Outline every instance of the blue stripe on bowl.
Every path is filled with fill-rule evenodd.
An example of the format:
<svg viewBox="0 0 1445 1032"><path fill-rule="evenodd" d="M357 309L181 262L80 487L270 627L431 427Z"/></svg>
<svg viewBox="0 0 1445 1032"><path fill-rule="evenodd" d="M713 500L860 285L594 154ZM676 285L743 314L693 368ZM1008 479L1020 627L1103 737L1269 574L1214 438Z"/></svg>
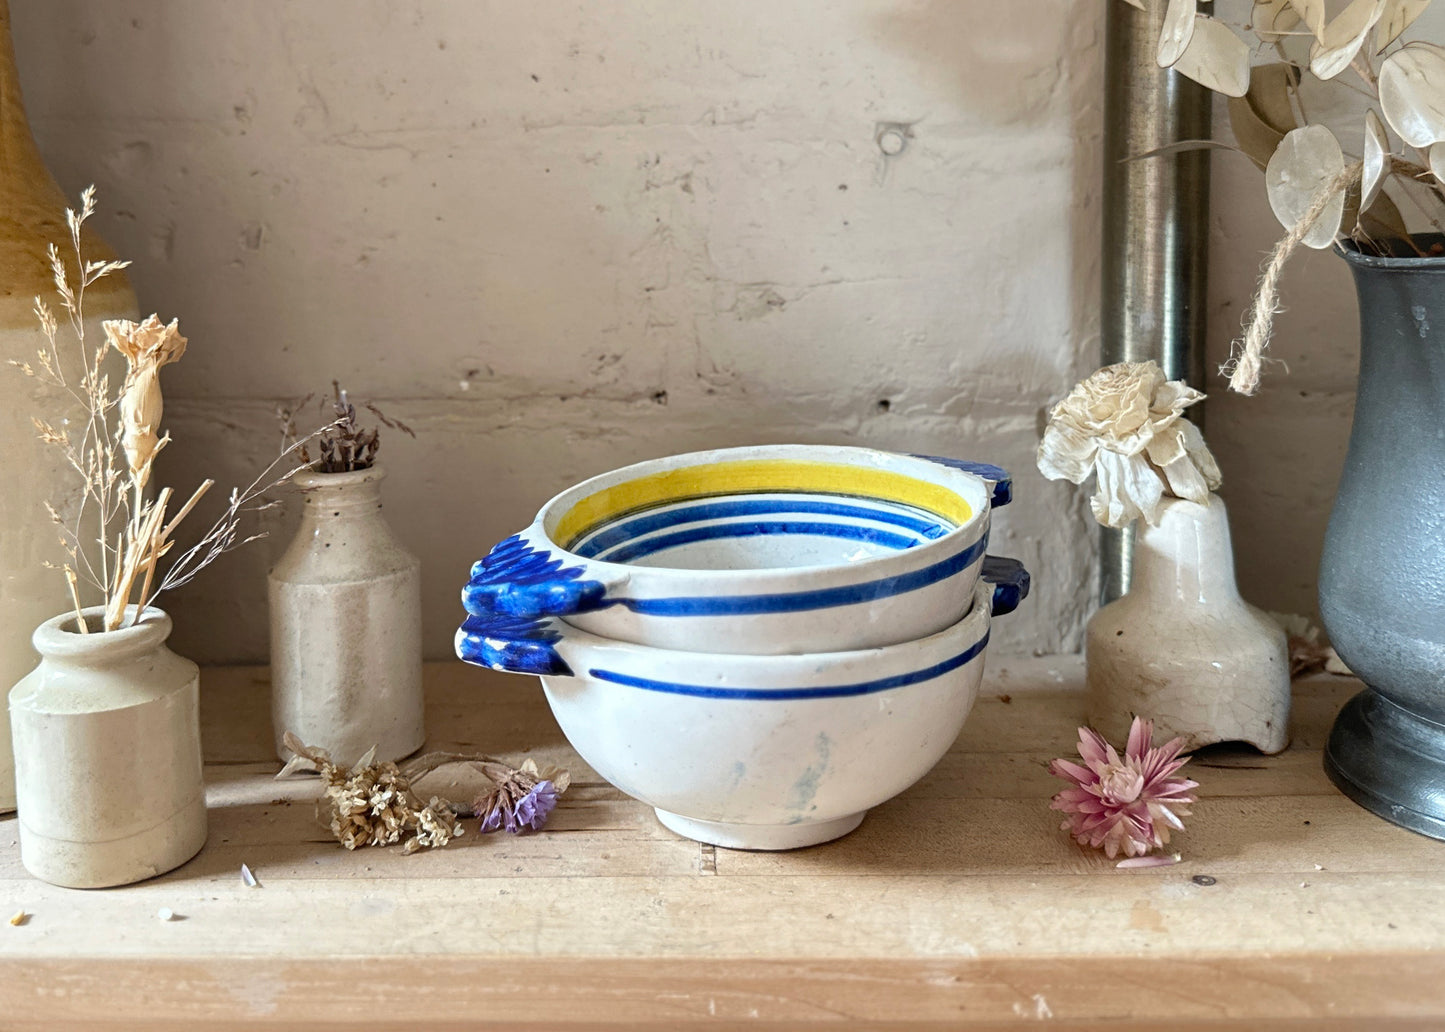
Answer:
<svg viewBox="0 0 1445 1032"><path fill-rule="evenodd" d="M604 605L619 604L636 613L661 616L725 616L796 612L856 604L889 597L925 587L957 574L982 558L987 547L987 535L958 553L931 566L908 573L860 584L800 592L757 595L680 597L647 599L609 598Z"/></svg>
<svg viewBox="0 0 1445 1032"><path fill-rule="evenodd" d="M837 516L890 524L914 531L930 539L941 537L951 529L938 521L895 508L873 508L865 505L803 499L777 499L744 498L682 506L615 523L586 536L570 550L586 558L596 558L617 545L641 536L688 523L748 516L802 513Z"/></svg>
<svg viewBox="0 0 1445 1032"><path fill-rule="evenodd" d="M708 699L758 701L788 701L839 698L871 694L928 681L961 667L980 654L988 643L989 635L986 631L983 638L964 652L933 666L911 673L854 684L774 689L728 688L661 681L593 668L589 675L599 680L649 691Z"/></svg>
<svg viewBox="0 0 1445 1032"><path fill-rule="evenodd" d="M890 532L857 524L778 520L717 523L631 541L618 546L601 557L604 561L624 563L668 549L707 540L764 536L819 536L859 541L899 551L915 546L925 539Z"/></svg>

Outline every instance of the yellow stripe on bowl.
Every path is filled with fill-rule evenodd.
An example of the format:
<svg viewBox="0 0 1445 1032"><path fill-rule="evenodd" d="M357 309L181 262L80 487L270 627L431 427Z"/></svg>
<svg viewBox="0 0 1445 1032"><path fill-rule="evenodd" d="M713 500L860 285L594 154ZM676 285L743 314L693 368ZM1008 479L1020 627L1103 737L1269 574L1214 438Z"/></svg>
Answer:
<svg viewBox="0 0 1445 1032"><path fill-rule="evenodd" d="M726 462L680 468L627 481L599 491L581 500L562 516L551 536L568 548L597 525L638 510L690 498L759 492L812 492L886 500L914 506L961 525L971 519L974 512L966 500L948 488L896 472L842 464L781 459Z"/></svg>

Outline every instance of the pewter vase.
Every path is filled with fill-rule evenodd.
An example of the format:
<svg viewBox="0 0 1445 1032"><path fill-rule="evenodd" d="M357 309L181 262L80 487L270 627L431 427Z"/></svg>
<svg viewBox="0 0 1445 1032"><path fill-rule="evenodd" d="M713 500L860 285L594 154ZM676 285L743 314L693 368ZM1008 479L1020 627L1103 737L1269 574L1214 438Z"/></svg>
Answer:
<svg viewBox="0 0 1445 1032"><path fill-rule="evenodd" d="M1086 642L1088 723L1111 741L1124 742L1134 715L1154 721L1156 742L1183 736L1186 750L1221 742L1245 741L1268 755L1283 750L1288 742L1290 687L1286 634L1267 615L1244 601L1237 590L1227 514L1223 500L1212 494L1207 505L1180 499L1165 499L1156 527L1140 521L1135 538L1131 585L1128 594L1099 610L1088 624Z"/></svg>
<svg viewBox="0 0 1445 1032"><path fill-rule="evenodd" d="M302 472L293 479L302 496L301 527L269 576L273 726L278 757L290 758L281 738L289 730L309 745L327 749L338 762L351 764L374 746L377 760L395 760L418 750L424 741L419 560L401 545L383 517L380 486L385 470L375 467L347 473Z"/></svg>
<svg viewBox="0 0 1445 1032"><path fill-rule="evenodd" d="M1345 795L1389 821L1436 838L1445 838L1445 258L1377 257L1341 249L1353 272L1359 299L1361 346L1356 405L1348 452L1327 531L1321 563L1319 597L1325 631L1343 660L1368 686L1339 713L1325 748L1325 770Z"/></svg>
<svg viewBox="0 0 1445 1032"><path fill-rule="evenodd" d="M42 661L9 692L9 706L16 766L21 863L37 878L65 887L92 888L123 885L161 874L186 862L200 850L206 838L206 813L198 709L199 667L165 647L173 623L165 612L148 606L138 622L113 631L80 634L74 612L41 623L32 638ZM83 610L89 626L100 627L104 607Z"/></svg>

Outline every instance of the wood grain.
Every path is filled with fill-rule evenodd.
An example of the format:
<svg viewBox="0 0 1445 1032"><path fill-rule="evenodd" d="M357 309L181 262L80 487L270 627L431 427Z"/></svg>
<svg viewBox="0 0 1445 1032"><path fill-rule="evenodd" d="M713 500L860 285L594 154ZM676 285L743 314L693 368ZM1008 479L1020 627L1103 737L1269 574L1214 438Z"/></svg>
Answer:
<svg viewBox="0 0 1445 1032"><path fill-rule="evenodd" d="M0 904L33 916L0 935L0 1028L385 1027L674 1027L694 1020L753 1028L853 1022L890 1026L1003 1028L1036 1021L1062 1028L1270 1028L1445 1027L1445 846L1387 825L1340 797L1320 771L1319 745L1336 709L1359 685L1327 677L1298 683L1293 747L1273 759L1242 749L1209 749L1190 764L1202 798L1178 845L1186 860L1176 867L1126 872L1070 843L1046 803L1056 787L1046 761L1071 750L1081 710L1081 663L1066 657L997 665L954 751L914 789L872 813L858 832L836 843L790 854L746 853L699 846L663 830L647 808L606 785L569 750L533 683L446 663L428 667L430 743L568 764L576 781L545 833L515 837L469 834L448 849L404 858L397 850L342 851L314 820L314 781L274 782L264 670L208 669L203 681L211 834L205 851L179 871L140 885L97 893L58 889L30 879L19 863L13 821L0 822ZM237 875L244 861L262 884L248 890ZM443 770L434 790L467 793ZM160 922L161 906L184 918Z"/></svg>

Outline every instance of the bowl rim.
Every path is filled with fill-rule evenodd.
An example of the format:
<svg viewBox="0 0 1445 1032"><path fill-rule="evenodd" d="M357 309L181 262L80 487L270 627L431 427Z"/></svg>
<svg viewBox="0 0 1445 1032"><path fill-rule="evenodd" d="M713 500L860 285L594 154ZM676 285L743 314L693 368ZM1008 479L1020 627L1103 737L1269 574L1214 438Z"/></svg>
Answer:
<svg viewBox="0 0 1445 1032"><path fill-rule="evenodd" d="M523 535L572 563L586 564L595 575L621 582L641 576L666 580L716 579L723 582L760 581L765 583L820 579L856 570L871 573L893 566L913 566L917 557L932 556L962 542L987 541L992 507L988 482L978 475L925 458L864 447L843 445L774 444L733 447L692 452L645 460L590 477L558 493L545 503ZM875 466L899 464L916 468L921 478L952 490L949 480L965 489L958 492L968 504L972 515L939 537L893 553L873 556L850 563L807 566L722 569L646 566L587 557L556 541L547 529L548 522L573 505L600 490L638 477L690 466L721 463L746 457L811 459L839 465Z"/></svg>
<svg viewBox="0 0 1445 1032"><path fill-rule="evenodd" d="M956 649L977 650L966 662L971 662L982 655L991 635L993 585L979 578L972 589L972 600L962 617L946 628L920 638L888 645L836 651L783 654L728 653L670 649L613 639L582 630L558 618L552 618L559 626L560 637L555 646L574 671L572 675L542 675L583 680L597 680L589 668L595 667L594 661L572 664L572 659L591 654L596 657L621 658L630 666L678 664L696 669L691 678L695 680L720 672L769 677L782 676L797 680L827 679L840 667L858 663L866 667L887 666L907 657L917 657L915 664L934 652L946 652Z"/></svg>

